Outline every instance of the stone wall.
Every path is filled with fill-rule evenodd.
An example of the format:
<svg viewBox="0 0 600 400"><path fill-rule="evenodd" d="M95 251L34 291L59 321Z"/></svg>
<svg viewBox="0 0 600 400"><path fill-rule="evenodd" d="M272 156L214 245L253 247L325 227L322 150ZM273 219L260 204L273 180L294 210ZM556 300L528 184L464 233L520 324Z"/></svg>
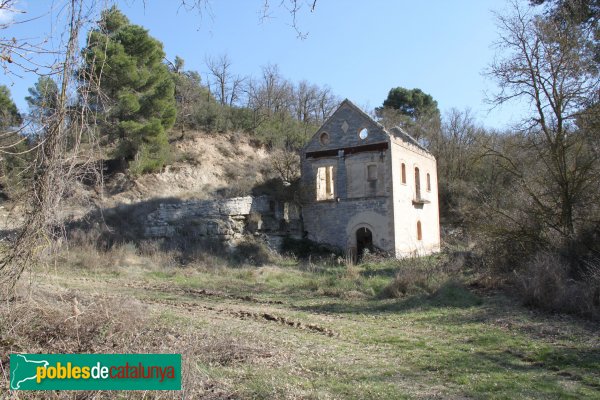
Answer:
<svg viewBox="0 0 600 400"><path fill-rule="evenodd" d="M350 102L345 100L336 111L307 143L302 153L303 221L309 239L335 246L352 253L364 245L364 239L356 237L364 228L370 232L373 246L401 257L414 254L426 254L440 250L436 163L435 158L406 133L396 128L389 132ZM318 170L332 167L335 188L332 199L316 198ZM415 167L420 170L420 196L416 195ZM406 179L402 183L401 164L405 164ZM368 129L368 135L358 135L364 128ZM426 185L428 176L430 184Z"/></svg>
<svg viewBox="0 0 600 400"><path fill-rule="evenodd" d="M351 251L356 248L356 231L362 227L368 228L373 233L373 244L381 250L394 251L393 232L393 218L391 212L390 199L386 197L365 199L342 199L338 201L314 202L303 207L303 218L308 231L308 238L319 243L326 243L338 248L343 251Z"/></svg>
<svg viewBox="0 0 600 400"><path fill-rule="evenodd" d="M400 138L393 137L391 143L392 165L393 179L395 250L397 257L428 254L440 250L440 232L436 160L431 156L418 149ZM419 168L420 194L417 197L415 168ZM406 180L402 182L401 176L402 164L405 164ZM418 222L421 227L421 239L418 238ZM429 174L429 186L426 182Z"/></svg>
<svg viewBox="0 0 600 400"><path fill-rule="evenodd" d="M372 120L369 116L355 106L348 102L343 102L332 118L328 119L319 129L312 139L305 145L304 152L308 152L339 149L344 148L367 145L389 141L389 137L381 125ZM368 136L362 140L359 136L359 131L363 128L368 128ZM327 133L329 138L328 142L324 143L319 140L323 133Z"/></svg>
<svg viewBox="0 0 600 400"><path fill-rule="evenodd" d="M345 251L356 252L356 231L363 227L371 230L373 245L382 250L394 252L394 231L389 150L368 151L354 154L345 154L343 149L353 147L385 143L389 143L389 136L380 125L350 103L344 102L336 112L320 129L304 149L302 155L302 180L305 193L305 203L302 210L304 225L309 239L321 243L326 243ZM335 189L334 200L316 201L315 189L316 171L324 166L333 166ZM306 154L312 152L319 152L338 149L336 155L312 157ZM369 165L376 166L376 179L369 181L367 174ZM368 128L368 136L363 139L358 134L362 128ZM320 137L324 132L328 134L328 142L324 144Z"/></svg>
<svg viewBox="0 0 600 400"><path fill-rule="evenodd" d="M276 235L295 234L300 231L299 211L294 205L287 203L279 203L266 196L254 197L249 196L218 200L193 200L176 203L168 203L160 204L157 209L147 215L145 226L145 236L149 238L171 238L178 236L218 239L226 241L238 238L247 233L262 233Z"/></svg>

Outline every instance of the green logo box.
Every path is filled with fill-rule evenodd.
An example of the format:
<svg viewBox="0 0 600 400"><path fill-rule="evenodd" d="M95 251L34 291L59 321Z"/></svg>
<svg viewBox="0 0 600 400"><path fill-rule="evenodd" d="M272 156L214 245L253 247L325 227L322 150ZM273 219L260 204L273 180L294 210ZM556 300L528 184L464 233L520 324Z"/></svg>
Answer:
<svg viewBox="0 0 600 400"><path fill-rule="evenodd" d="M181 354L10 354L10 390L181 390Z"/></svg>

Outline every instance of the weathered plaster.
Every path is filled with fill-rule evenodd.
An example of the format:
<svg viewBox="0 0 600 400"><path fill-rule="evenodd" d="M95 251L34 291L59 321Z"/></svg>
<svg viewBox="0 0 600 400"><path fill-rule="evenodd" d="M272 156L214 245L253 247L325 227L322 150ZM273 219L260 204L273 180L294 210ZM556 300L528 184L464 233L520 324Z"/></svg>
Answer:
<svg viewBox="0 0 600 400"><path fill-rule="evenodd" d="M415 140L399 129L393 129L389 132L346 99L315 134L305 147L302 154L302 179L305 195L305 203L302 209L304 228L309 238L315 241L329 244L351 252L356 250L356 231L364 226L371 231L375 246L396 256L421 255L439 251L440 240L436 162L434 157L419 145ZM333 200L316 201L316 180L318 167L333 166L335 192ZM415 167L420 168L421 196L417 198L415 188ZM370 131L364 140L359 137L358 132L365 127ZM401 166L404 162L406 171L406 183L401 182ZM417 237L417 221L421 221L422 231L421 241ZM426 174L430 175L431 190L427 190ZM320 139L324 131L329 139L324 143ZM369 166L375 168L370 180L368 174Z"/></svg>

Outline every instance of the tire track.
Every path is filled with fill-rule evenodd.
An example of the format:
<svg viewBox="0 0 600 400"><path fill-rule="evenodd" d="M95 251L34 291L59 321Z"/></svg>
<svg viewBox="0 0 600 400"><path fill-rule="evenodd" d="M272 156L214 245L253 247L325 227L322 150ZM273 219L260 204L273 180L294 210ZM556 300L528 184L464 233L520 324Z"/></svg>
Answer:
<svg viewBox="0 0 600 400"><path fill-rule="evenodd" d="M278 316L267 312L256 312L245 310L234 310L201 305L196 303L181 301L173 301L161 299L137 299L145 303L167 305L178 309L185 308L187 311L202 310L230 316L241 320L250 319L275 323L296 329L321 334L330 337L340 337L339 333L325 327L311 323L305 323L282 316Z"/></svg>

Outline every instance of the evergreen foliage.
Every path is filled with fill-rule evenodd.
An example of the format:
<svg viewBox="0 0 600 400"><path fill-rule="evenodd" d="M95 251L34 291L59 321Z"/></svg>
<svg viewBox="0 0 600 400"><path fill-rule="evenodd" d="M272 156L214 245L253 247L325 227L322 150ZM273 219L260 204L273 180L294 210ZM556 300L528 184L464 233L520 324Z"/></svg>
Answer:
<svg viewBox="0 0 600 400"><path fill-rule="evenodd" d="M30 109L30 115L41 118L50 116L55 112L58 99L58 87L55 81L51 78L47 76L40 76L34 86L34 87L28 89L29 95L25 99Z"/></svg>
<svg viewBox="0 0 600 400"><path fill-rule="evenodd" d="M441 118L437 103L432 96L417 88L411 90L400 87L390 89L387 97L384 101L382 107L376 108L376 114L384 125L389 128L395 126L401 126L424 145L430 147L431 142L439 133L441 126Z"/></svg>
<svg viewBox="0 0 600 400"><path fill-rule="evenodd" d="M11 96L10 91L6 86L0 84L0 149L2 149L0 156L0 192L10 196L16 192L16 189L21 187L26 177L19 175L27 165L27 157L28 141L16 131L10 131L23 123L22 118Z"/></svg>
<svg viewBox="0 0 600 400"><path fill-rule="evenodd" d="M431 95L425 93L420 89L416 88L411 90L400 87L397 87L390 90L387 97L383 103L383 107L398 110L404 115L405 115L416 121L417 119L428 116L435 116L440 114L437 103Z"/></svg>
<svg viewBox="0 0 600 400"><path fill-rule="evenodd" d="M174 124L176 119L176 111L173 80L166 65L162 61L165 55L161 43L149 35L147 30L131 23L115 6L103 12L99 27L89 33L88 45L83 51L85 62L85 76L92 88L95 81L100 80L99 88L94 95L92 105L101 117L101 127L108 136L110 141L116 144L115 156L133 162L134 171L140 173L160 170L167 161L169 152L167 132Z"/></svg>
<svg viewBox="0 0 600 400"><path fill-rule="evenodd" d="M22 121L21 115L20 115L16 106L11 97L10 90L4 85L0 85L0 130L3 131L10 127L20 125Z"/></svg>

